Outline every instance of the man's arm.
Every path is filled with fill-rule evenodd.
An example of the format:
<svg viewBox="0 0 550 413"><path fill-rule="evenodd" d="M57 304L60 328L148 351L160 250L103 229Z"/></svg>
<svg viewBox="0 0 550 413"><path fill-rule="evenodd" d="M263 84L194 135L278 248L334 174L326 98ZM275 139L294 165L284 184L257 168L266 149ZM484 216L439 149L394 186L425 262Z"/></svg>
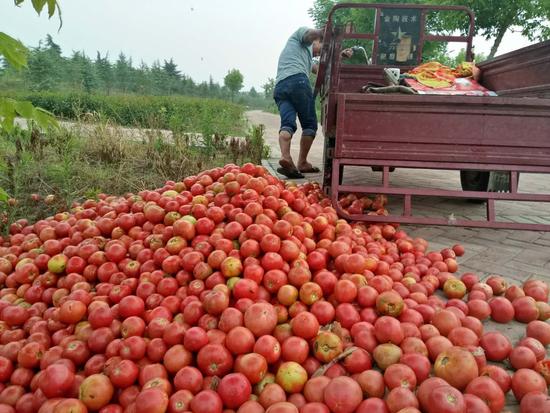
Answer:
<svg viewBox="0 0 550 413"><path fill-rule="evenodd" d="M312 44L315 40L322 40L323 38L324 33L324 29L308 29L305 33L302 39L303 43L308 45Z"/></svg>

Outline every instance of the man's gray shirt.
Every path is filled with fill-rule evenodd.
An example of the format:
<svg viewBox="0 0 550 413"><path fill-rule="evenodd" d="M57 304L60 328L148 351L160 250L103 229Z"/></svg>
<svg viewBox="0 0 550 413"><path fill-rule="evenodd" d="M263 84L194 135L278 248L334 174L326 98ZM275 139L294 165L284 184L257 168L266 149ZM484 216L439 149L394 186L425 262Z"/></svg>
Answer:
<svg viewBox="0 0 550 413"><path fill-rule="evenodd" d="M311 73L313 61L312 60L313 56L312 45L304 43L304 36L309 29L306 27L301 27L296 32L291 35L279 57L277 75L275 83L277 83L286 78L293 75L302 73L307 76Z"/></svg>

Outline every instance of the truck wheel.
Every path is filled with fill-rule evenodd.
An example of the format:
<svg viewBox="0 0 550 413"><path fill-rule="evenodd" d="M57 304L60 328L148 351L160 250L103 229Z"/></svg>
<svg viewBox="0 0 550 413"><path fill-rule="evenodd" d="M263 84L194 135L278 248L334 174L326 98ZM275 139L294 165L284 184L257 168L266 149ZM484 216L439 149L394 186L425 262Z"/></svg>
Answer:
<svg viewBox="0 0 550 413"><path fill-rule="evenodd" d="M466 171L460 171L460 177L462 189L465 191L487 191L489 182L490 175L490 171L473 171L470 170Z"/></svg>
<svg viewBox="0 0 550 413"><path fill-rule="evenodd" d="M464 191L487 191L488 189L490 174L490 172L482 171L473 171L470 170L466 171L460 171L461 186ZM473 198L468 200L468 202L479 204L486 202L487 201L484 199Z"/></svg>

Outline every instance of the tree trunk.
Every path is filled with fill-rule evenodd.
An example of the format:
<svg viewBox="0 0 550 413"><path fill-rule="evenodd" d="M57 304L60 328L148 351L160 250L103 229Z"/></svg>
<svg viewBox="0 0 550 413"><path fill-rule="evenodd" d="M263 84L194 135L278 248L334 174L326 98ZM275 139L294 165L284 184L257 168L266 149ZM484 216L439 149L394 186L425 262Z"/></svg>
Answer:
<svg viewBox="0 0 550 413"><path fill-rule="evenodd" d="M505 34L509 27L508 25L500 28L495 39L489 55L488 58L490 59L494 57L497 52L503 38Z"/></svg>

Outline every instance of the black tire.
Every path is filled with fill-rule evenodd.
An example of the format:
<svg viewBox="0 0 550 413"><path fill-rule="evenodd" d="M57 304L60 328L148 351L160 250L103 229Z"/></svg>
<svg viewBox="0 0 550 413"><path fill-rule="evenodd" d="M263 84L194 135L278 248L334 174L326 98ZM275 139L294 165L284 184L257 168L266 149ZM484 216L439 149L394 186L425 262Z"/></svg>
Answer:
<svg viewBox="0 0 550 413"><path fill-rule="evenodd" d="M460 177L462 189L465 191L487 191L490 177L490 172L482 171L474 171L469 170L465 171L460 171ZM480 199L476 198L474 199L468 199L468 202L479 204L486 202L486 199Z"/></svg>
<svg viewBox="0 0 550 413"><path fill-rule="evenodd" d="M487 191L489 182L490 175L490 171L460 171L460 177L462 189L465 191Z"/></svg>

